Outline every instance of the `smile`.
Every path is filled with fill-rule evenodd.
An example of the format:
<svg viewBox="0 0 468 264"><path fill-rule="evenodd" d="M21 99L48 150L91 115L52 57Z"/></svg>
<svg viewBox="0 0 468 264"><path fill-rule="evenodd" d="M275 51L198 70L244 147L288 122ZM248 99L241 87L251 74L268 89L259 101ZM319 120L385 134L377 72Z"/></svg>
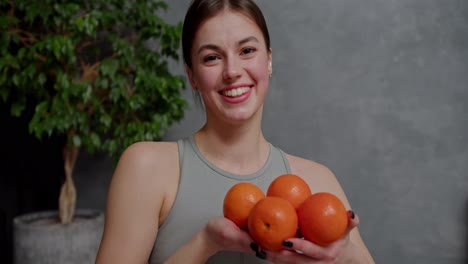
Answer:
<svg viewBox="0 0 468 264"><path fill-rule="evenodd" d="M220 93L225 96L232 97L237 97L241 96L249 91L250 88L248 87L241 87L237 88L228 90L221 91Z"/></svg>

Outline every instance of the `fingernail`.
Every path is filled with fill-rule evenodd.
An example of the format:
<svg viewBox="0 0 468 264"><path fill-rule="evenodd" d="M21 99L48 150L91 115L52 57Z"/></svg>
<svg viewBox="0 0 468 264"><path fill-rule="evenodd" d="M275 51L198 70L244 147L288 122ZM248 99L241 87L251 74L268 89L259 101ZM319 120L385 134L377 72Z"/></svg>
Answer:
<svg viewBox="0 0 468 264"><path fill-rule="evenodd" d="M354 219L355 218L355 214L354 211L350 210L348 211L348 215L350 219Z"/></svg>
<svg viewBox="0 0 468 264"><path fill-rule="evenodd" d="M253 242L250 244L250 247L253 251L258 252L259 250L259 248L257 244Z"/></svg>
<svg viewBox="0 0 468 264"><path fill-rule="evenodd" d="M256 253L256 257L257 257L261 259L266 259L266 252L264 251L259 251Z"/></svg>
<svg viewBox="0 0 468 264"><path fill-rule="evenodd" d="M283 240L283 246L287 247L288 248L292 248L293 247L293 243L290 241L285 240L284 242Z"/></svg>

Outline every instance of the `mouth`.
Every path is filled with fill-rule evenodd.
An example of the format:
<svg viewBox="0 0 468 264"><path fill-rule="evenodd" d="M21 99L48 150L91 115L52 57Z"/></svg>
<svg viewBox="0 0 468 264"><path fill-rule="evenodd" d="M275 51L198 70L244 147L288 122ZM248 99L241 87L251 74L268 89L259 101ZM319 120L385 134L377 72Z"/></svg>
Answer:
<svg viewBox="0 0 468 264"><path fill-rule="evenodd" d="M227 89L223 90L219 92L221 95L234 98L237 97L239 97L248 92L251 88L249 87L237 87L239 88Z"/></svg>

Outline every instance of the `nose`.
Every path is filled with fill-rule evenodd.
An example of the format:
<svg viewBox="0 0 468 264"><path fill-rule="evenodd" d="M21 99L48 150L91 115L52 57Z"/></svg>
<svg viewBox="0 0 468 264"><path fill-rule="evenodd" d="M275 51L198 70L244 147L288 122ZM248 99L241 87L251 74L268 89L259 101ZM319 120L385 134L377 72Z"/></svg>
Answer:
<svg viewBox="0 0 468 264"><path fill-rule="evenodd" d="M232 81L238 79L241 75L242 68L240 62L234 58L226 58L225 61L223 74L223 78L228 81Z"/></svg>

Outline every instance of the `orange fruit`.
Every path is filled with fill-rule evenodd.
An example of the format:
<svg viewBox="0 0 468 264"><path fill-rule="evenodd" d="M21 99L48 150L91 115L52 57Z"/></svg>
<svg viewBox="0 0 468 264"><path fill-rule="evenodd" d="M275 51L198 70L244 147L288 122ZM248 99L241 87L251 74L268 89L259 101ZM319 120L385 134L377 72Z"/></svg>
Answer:
<svg viewBox="0 0 468 264"><path fill-rule="evenodd" d="M264 192L256 185L251 183L246 182L242 182L234 185L229 189L225 196L223 203L223 213L226 218L232 221L240 228L247 231L247 220L249 216L251 210L257 202L264 198L265 196Z"/></svg>
<svg viewBox="0 0 468 264"><path fill-rule="evenodd" d="M277 197L269 197L267 196L256 204L252 210L248 219L248 227L249 233L254 241L263 249L273 251L277 251L284 248L282 244L284 240L295 237L298 227L298 220L296 211L292 205L285 199Z"/></svg>
<svg viewBox="0 0 468 264"><path fill-rule="evenodd" d="M339 198L331 193L322 192L320 193L316 193L308 197L300 206L297 211L300 232L306 240L308 240L322 246L325 246L341 238L344 234L348 225L348 221L347 210Z"/></svg>
<svg viewBox="0 0 468 264"><path fill-rule="evenodd" d="M271 182L267 191L267 196L280 197L285 199L289 201L293 206L297 210L301 203L311 195L311 190L307 182L297 175L291 174L283 174L276 178Z"/></svg>

